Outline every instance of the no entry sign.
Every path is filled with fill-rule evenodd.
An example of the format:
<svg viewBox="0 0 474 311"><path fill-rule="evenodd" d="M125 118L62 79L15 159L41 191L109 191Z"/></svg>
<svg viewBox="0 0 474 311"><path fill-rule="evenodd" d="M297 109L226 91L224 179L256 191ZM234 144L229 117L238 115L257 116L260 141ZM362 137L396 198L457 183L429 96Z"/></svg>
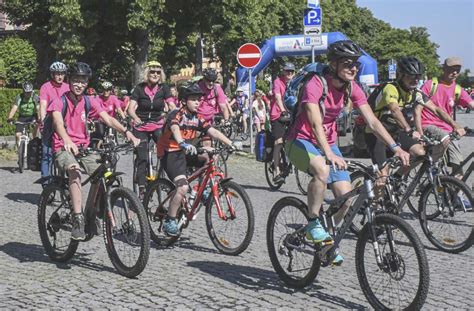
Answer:
<svg viewBox="0 0 474 311"><path fill-rule="evenodd" d="M259 47L256 45L252 43L247 43L245 44L244 44L238 49L237 56L238 63L243 67L248 68L252 68L256 66L260 61L262 57L261 51Z"/></svg>

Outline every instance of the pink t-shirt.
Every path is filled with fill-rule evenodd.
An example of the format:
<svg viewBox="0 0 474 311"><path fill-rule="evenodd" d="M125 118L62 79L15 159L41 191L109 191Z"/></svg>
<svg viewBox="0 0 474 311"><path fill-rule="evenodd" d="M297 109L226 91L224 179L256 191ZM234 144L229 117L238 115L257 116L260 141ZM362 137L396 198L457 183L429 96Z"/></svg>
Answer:
<svg viewBox="0 0 474 311"><path fill-rule="evenodd" d="M110 95L106 100L104 97L100 96L96 100L101 103L103 110L104 110L111 116L115 118L116 114L116 110L121 107L121 103L119 99L114 95Z"/></svg>
<svg viewBox="0 0 474 311"><path fill-rule="evenodd" d="M125 111L130 100L130 97L129 96L125 96L121 101L120 99L122 111L123 110Z"/></svg>
<svg viewBox="0 0 474 311"><path fill-rule="evenodd" d="M451 116L453 115L453 107L455 104L454 97L455 99L455 89L456 83L454 82L450 85L443 84L440 80L435 93L431 98L431 101L437 106L438 106ZM453 131L453 128L448 124L441 120L437 117L428 109L422 109L422 126L423 128L429 125L433 125L438 127L443 130L449 132ZM458 104L463 107L467 107L472 100L465 90L462 88ZM432 80L428 80L423 85L421 89L428 97L431 91L432 84Z"/></svg>
<svg viewBox="0 0 474 311"><path fill-rule="evenodd" d="M82 145L86 147L90 144L90 138L86 129L86 121L85 104L84 95L75 107L67 95L66 94L66 99L68 106L64 120L67 132L69 136L76 145ZM99 118L99 114L104 111L100 102L96 99L89 97L91 106L88 116L92 119L96 119ZM55 98L47 108L47 112L51 113L56 110L62 114L63 102L61 98ZM64 145L64 143L57 133L55 132L53 136L53 152L59 151Z"/></svg>
<svg viewBox="0 0 474 311"><path fill-rule="evenodd" d="M52 81L48 81L41 86L39 96L40 100L45 100L48 104L53 100L60 97L65 93L69 91L70 89L68 84L63 82L60 86L56 86Z"/></svg>
<svg viewBox="0 0 474 311"><path fill-rule="evenodd" d="M215 114L220 113L220 105L225 105L227 102L227 97L224 92L221 86L215 83L213 88L208 89L203 80L198 83L199 87L200 85L201 90L204 94L200 100L200 104L198 108L198 113L207 121L211 120ZM217 92L217 97L215 96Z"/></svg>
<svg viewBox="0 0 474 311"><path fill-rule="evenodd" d="M285 90L286 92L286 83L285 81L282 77L278 77L273 83L272 94L273 94L273 98L271 103L270 114L270 121L274 121L281 117L280 116L281 114L281 110L277 104L276 98L275 94L280 94L281 96L282 101L283 101Z"/></svg>
<svg viewBox="0 0 474 311"><path fill-rule="evenodd" d="M313 77L306 85L303 91L302 100L295 123L291 130L288 138L291 140L294 139L302 139L310 141L314 144L317 144L316 138L312 130L308 120L306 111L304 109L304 105L311 104L319 104L319 101L322 95L323 88L319 78ZM323 126L329 146L335 144L337 139L337 133L336 122L337 118L344 106L344 92L337 89L332 85L330 76L325 76L328 86L328 93L324 103L325 109L325 115L323 121ZM358 84L352 81L352 91L351 100L355 109L367 103L367 99L364 93Z"/></svg>

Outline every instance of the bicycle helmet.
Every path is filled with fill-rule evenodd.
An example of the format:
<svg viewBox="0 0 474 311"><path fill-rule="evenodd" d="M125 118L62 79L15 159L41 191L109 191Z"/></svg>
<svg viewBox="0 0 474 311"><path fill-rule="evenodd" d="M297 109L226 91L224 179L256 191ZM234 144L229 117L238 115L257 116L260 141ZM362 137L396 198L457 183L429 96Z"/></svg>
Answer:
<svg viewBox="0 0 474 311"><path fill-rule="evenodd" d="M107 81L103 81L101 84L102 89L105 90L111 90L113 86L111 82Z"/></svg>
<svg viewBox="0 0 474 311"><path fill-rule="evenodd" d="M217 80L217 71L213 68L205 68L203 72L203 77L207 80L213 82Z"/></svg>
<svg viewBox="0 0 474 311"><path fill-rule="evenodd" d="M67 67L64 63L57 61L58 62L53 62L50 66L50 72L67 72Z"/></svg>
<svg viewBox="0 0 474 311"><path fill-rule="evenodd" d="M120 91L121 95L128 95L128 91L125 89L123 89Z"/></svg>
<svg viewBox="0 0 474 311"><path fill-rule="evenodd" d="M180 88L179 95L179 100L186 100L189 96L193 95L197 95L201 96L205 94L203 92L201 89L198 84L194 83L193 84L185 85Z"/></svg>
<svg viewBox="0 0 474 311"><path fill-rule="evenodd" d="M424 68L421 62L415 57L401 57L397 64L397 72L401 74L416 75L422 75L424 72Z"/></svg>
<svg viewBox="0 0 474 311"><path fill-rule="evenodd" d="M85 76L90 79L92 75L92 71L89 65L85 63L82 62L78 62L70 66L69 71L69 75L70 77L75 76Z"/></svg>
<svg viewBox="0 0 474 311"><path fill-rule="evenodd" d="M89 88L86 90L86 94L92 96L92 95L96 95L97 94L94 88Z"/></svg>
<svg viewBox="0 0 474 311"><path fill-rule="evenodd" d="M341 40L343 41L338 41L331 44L328 49L328 59L331 60L336 60L340 58L358 58L362 55L362 51L359 46L350 40Z"/></svg>
<svg viewBox="0 0 474 311"><path fill-rule="evenodd" d="M22 86L23 89L25 93L32 92L33 90L33 84L30 82L24 82Z"/></svg>
<svg viewBox="0 0 474 311"><path fill-rule="evenodd" d="M161 63L160 63L157 61L150 61L146 64L146 68L156 67L160 67L160 68L162 67Z"/></svg>

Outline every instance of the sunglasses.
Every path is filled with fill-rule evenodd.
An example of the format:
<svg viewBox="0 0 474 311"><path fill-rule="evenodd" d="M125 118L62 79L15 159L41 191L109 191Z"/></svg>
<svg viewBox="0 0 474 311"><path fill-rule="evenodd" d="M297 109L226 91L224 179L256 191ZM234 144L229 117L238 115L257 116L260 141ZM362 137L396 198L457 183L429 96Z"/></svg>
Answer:
<svg viewBox="0 0 474 311"><path fill-rule="evenodd" d="M420 80L422 76L421 74L407 74L407 76L411 79L415 79Z"/></svg>
<svg viewBox="0 0 474 311"><path fill-rule="evenodd" d="M296 72L292 70L285 70L285 73L288 74L293 74Z"/></svg>
<svg viewBox="0 0 474 311"><path fill-rule="evenodd" d="M161 70L151 70L150 69L149 74L161 74Z"/></svg>
<svg viewBox="0 0 474 311"><path fill-rule="evenodd" d="M347 60L341 63L344 68L351 69L355 67L357 69L359 69L361 65L361 63L357 61Z"/></svg>
<svg viewBox="0 0 474 311"><path fill-rule="evenodd" d="M87 85L88 83L88 81L86 80L73 80L72 79L71 84L78 85Z"/></svg>

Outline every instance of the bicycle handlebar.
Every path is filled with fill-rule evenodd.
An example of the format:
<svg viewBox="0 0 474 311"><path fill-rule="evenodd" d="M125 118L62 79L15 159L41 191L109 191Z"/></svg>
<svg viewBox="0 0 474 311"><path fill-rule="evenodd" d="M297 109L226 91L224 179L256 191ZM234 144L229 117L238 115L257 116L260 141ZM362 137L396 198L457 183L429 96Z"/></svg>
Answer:
<svg viewBox="0 0 474 311"><path fill-rule="evenodd" d="M216 148L212 150L210 150L203 148L197 148L197 152L198 154L202 154L206 153L212 156L219 154L223 151L227 151L231 153L235 151L234 148L228 146L224 146L220 148Z"/></svg>
<svg viewBox="0 0 474 311"><path fill-rule="evenodd" d="M453 131L441 139L439 140L432 138L429 137L423 134L419 140L419 141L431 146L436 146L442 144L446 139L455 140L460 140L461 136L458 135L456 131ZM466 132L466 134L470 134L474 131L468 127L463 128Z"/></svg>

